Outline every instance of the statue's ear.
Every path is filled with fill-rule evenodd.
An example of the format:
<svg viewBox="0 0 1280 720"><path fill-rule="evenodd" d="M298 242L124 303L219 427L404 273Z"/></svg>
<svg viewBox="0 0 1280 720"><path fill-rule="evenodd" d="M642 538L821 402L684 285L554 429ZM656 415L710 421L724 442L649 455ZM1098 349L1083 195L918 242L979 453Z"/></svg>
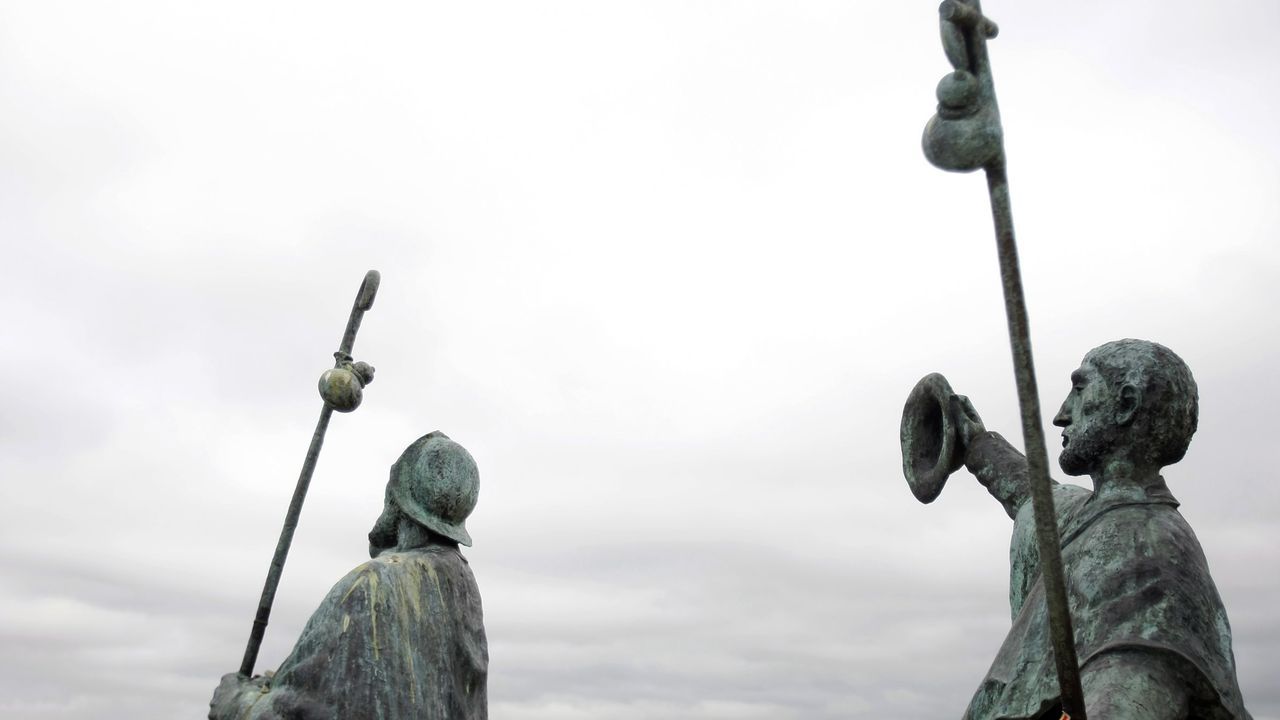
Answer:
<svg viewBox="0 0 1280 720"><path fill-rule="evenodd" d="M1120 389L1116 411L1116 425L1121 426L1127 426L1132 422L1141 404L1141 390L1133 384L1125 383Z"/></svg>

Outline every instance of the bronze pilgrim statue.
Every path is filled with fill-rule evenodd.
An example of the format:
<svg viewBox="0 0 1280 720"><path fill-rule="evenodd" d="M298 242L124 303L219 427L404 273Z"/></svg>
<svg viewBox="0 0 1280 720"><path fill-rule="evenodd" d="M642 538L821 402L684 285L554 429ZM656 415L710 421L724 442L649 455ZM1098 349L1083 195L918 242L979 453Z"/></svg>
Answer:
<svg viewBox="0 0 1280 720"><path fill-rule="evenodd" d="M1053 482L1052 491L1084 704L1093 720L1248 719L1239 691L1227 615L1198 542L1160 471L1183 458L1197 426L1198 390L1188 366L1168 348L1153 342L1126 339L1092 349L1071 376L1071 390L1052 422L1063 430L1059 467L1068 475L1090 477L1094 490ZM1061 706L1025 457L1001 436L986 429L969 399L953 393L939 374L924 378L907 401L902 428L904 470L918 498L926 502L936 497L948 473L963 464L1014 519L1010 556L1009 594L1012 626L964 715L967 720L1062 718Z"/></svg>
<svg viewBox="0 0 1280 720"><path fill-rule="evenodd" d="M306 625L292 652L273 675L248 677L240 673L225 674L210 703L210 720L485 720L487 716L487 646L479 590L458 544L472 545L464 523L477 502L478 472L470 453L442 433L434 431L412 443L391 468L384 509L368 536L371 560L353 569L332 588Z"/></svg>

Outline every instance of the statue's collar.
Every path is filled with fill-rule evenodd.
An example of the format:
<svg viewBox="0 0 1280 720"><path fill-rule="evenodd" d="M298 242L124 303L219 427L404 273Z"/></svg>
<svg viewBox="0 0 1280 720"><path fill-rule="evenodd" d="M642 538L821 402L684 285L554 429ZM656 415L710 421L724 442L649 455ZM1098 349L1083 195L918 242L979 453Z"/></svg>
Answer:
<svg viewBox="0 0 1280 720"><path fill-rule="evenodd" d="M1172 494L1162 476L1157 474L1142 483L1125 480L1105 483L1088 499L1088 504L1108 508L1119 505L1140 504L1179 504Z"/></svg>
<svg viewBox="0 0 1280 720"><path fill-rule="evenodd" d="M1122 507L1137 505L1168 505L1176 509L1180 504L1172 494L1162 476L1157 475L1144 485L1125 483L1105 486L1098 491L1093 493L1084 501L1079 510L1065 525L1062 530L1061 546L1064 547L1077 537L1100 517L1107 512Z"/></svg>

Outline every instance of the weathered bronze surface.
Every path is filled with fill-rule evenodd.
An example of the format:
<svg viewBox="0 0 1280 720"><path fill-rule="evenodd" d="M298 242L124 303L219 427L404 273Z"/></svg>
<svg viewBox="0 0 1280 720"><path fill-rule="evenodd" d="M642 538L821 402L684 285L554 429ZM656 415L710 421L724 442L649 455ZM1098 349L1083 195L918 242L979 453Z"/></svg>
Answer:
<svg viewBox="0 0 1280 720"><path fill-rule="evenodd" d="M1240 697L1227 614L1211 577L1201 547L1159 472L1182 458L1196 429L1198 408L1197 386L1186 364L1169 349L1148 341L1120 340L1090 350L1072 377L1072 388L1053 421L1062 431L1061 469L1069 475L1088 475L1095 489L1052 483L1067 595L1075 622L1074 647L1079 658L1084 701L1094 718L1164 719L1197 718L1250 718ZM1045 589L1030 498L1027 460L997 433L987 431L969 399L955 394L951 399L949 428L962 452L965 466L1015 520L1010 553L1010 601L1013 625L964 716L970 720L1059 718L1062 711L1046 609Z"/></svg>
<svg viewBox="0 0 1280 720"><path fill-rule="evenodd" d="M371 560L352 570L333 587L308 622L294 648L275 673L251 678L239 673L225 674L210 703L210 720L486 720L488 653L479 590L466 560L458 550L459 542L471 544L464 524L476 503L479 476L470 453L442 433L433 432L412 443L392 467L383 511L368 536Z"/></svg>
<svg viewBox="0 0 1280 720"><path fill-rule="evenodd" d="M963 465L963 455L957 441L950 405L954 394L946 378L934 372L920 380L910 393L904 407L900 430L904 475L913 494L921 503L930 503L940 494L948 477Z"/></svg>
<svg viewBox="0 0 1280 720"><path fill-rule="evenodd" d="M924 153L932 164L944 170L966 172L986 167L1001 158L1003 136L985 40L997 36L996 24L984 17L976 0L945 0L940 7L940 25L943 49L954 70L939 82L936 91L938 102L937 113L927 124L923 138Z"/></svg>

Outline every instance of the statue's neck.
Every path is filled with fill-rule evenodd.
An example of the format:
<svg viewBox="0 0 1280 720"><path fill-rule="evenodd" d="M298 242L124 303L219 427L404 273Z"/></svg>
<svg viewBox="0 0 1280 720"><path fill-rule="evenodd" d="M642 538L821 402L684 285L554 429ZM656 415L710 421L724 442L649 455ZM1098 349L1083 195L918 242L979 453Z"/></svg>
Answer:
<svg viewBox="0 0 1280 720"><path fill-rule="evenodd" d="M394 551L401 552L418 549L433 545L456 547L457 543L433 532L421 525L407 518L402 518L397 529L397 541Z"/></svg>
<svg viewBox="0 0 1280 720"><path fill-rule="evenodd" d="M1164 482L1159 472L1160 467L1141 465L1126 459L1113 459L1106 463L1102 471L1091 475L1093 481L1095 497L1101 498L1116 495L1146 494L1147 491L1163 486Z"/></svg>

